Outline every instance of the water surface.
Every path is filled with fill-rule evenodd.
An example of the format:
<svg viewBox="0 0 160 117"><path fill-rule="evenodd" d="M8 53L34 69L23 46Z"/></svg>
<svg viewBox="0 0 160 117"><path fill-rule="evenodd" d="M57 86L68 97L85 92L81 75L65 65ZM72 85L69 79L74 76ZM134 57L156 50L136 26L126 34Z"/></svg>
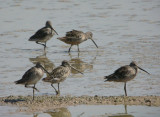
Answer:
<svg viewBox="0 0 160 117"><path fill-rule="evenodd" d="M8 116L17 117L158 117L160 113L159 114L160 108L158 107L140 106L119 105L118 105L81 105L77 106L70 106L66 108L59 108L51 110L47 110L43 112L27 113L23 112L19 112L17 111L19 110L13 107L7 107L0 108L0 110L2 113L0 115L4 117L10 117ZM7 108L8 111L6 113L5 109ZM15 112L16 110L17 112Z"/></svg>
<svg viewBox="0 0 160 117"><path fill-rule="evenodd" d="M121 0L117 1L109 0L103 0L99 1L95 0L89 1L81 0L77 1L71 0L58 0L54 1L50 0L28 0L30 1L22 0L1 0L0 9L0 54L0 93L1 97L12 95L32 95L32 90L28 89L21 85L15 85L13 82L21 78L24 73L37 61L42 61L50 72L56 66L60 65L62 60L69 60L76 67L83 71L84 75L79 74L73 71L70 77L60 85L61 91L61 95L73 95L77 96L84 95L92 95L115 96L124 95L123 87L124 83L103 82L103 76L110 74L119 67L128 64L133 60L137 61L139 66L140 66L152 74L150 75L140 72L135 79L127 83L128 95L133 96L156 95L160 96L160 61L160 32L159 34L160 26L160 0L129 0ZM92 31L94 39L99 47L98 50L90 40L80 44L80 54L78 55L76 46L73 46L72 51L70 56L67 52L70 46L56 39L58 37L64 36L66 32L75 29L85 31ZM55 35L47 44L48 47L45 55L42 46L28 41L29 37L35 33L40 28L44 26L47 20L51 20L53 27L58 33L59 35ZM39 81L36 86L41 91L35 95L41 95L45 94L52 95L56 95L50 84Z"/></svg>

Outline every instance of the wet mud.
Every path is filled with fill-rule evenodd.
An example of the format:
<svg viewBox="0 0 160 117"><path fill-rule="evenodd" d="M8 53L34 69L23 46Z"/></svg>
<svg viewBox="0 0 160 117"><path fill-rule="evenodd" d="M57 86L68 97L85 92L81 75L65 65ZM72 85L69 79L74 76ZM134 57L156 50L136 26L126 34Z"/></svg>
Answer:
<svg viewBox="0 0 160 117"><path fill-rule="evenodd" d="M160 106L160 96L126 96L128 97L120 96L96 96L98 95L92 96L77 96L79 97L73 96L49 96L45 95L43 96L37 96L33 102L32 97L33 96L15 96L1 97L0 100L0 105L14 106L20 107L18 110L18 111L23 112L33 112L42 111L64 107L80 105L123 105L139 105L156 106Z"/></svg>

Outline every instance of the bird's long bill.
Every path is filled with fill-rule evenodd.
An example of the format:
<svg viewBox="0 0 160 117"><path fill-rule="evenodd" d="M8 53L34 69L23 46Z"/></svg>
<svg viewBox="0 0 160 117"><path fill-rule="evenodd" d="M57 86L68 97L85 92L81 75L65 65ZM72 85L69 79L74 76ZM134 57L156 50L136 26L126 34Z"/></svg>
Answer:
<svg viewBox="0 0 160 117"><path fill-rule="evenodd" d="M140 67L138 67L139 69L149 74L151 73L149 73L145 70Z"/></svg>
<svg viewBox="0 0 160 117"><path fill-rule="evenodd" d="M57 35L59 34L52 28L54 27L51 27Z"/></svg>
<svg viewBox="0 0 160 117"><path fill-rule="evenodd" d="M70 65L71 68L82 74L83 74L83 73L72 66Z"/></svg>
<svg viewBox="0 0 160 117"><path fill-rule="evenodd" d="M52 75L41 65L41 68L50 76Z"/></svg>
<svg viewBox="0 0 160 117"><path fill-rule="evenodd" d="M94 43L97 48L98 48L98 47L94 40L92 39L91 39L93 43Z"/></svg>

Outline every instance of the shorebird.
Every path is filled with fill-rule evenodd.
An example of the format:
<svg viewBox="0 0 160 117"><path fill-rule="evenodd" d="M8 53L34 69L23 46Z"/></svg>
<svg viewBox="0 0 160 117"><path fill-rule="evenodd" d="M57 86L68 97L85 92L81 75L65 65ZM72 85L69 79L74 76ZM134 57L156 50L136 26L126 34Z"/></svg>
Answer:
<svg viewBox="0 0 160 117"><path fill-rule="evenodd" d="M104 79L106 79L105 82L108 81L123 82L124 82L124 86L125 96L127 96L126 83L126 82L131 80L134 79L138 72L138 68L139 69L149 74L151 73L149 73L145 70L139 67L135 61L133 61L129 64L131 65L126 65L121 67L118 69L112 74L108 76L105 76Z"/></svg>
<svg viewBox="0 0 160 117"><path fill-rule="evenodd" d="M62 82L70 75L71 69L72 68L79 72L79 73L83 74L83 73L71 66L68 61L64 60L61 65L54 69L52 69L54 70L50 73L46 71L49 75L50 76L42 79L44 82L50 82L52 87L55 89L56 95L59 95L60 93L60 89L59 88L60 82ZM57 83L56 84L58 83L58 92L57 90L53 85L53 84Z"/></svg>
<svg viewBox="0 0 160 117"><path fill-rule="evenodd" d="M44 73L43 69L44 69L40 63L39 62L36 64L37 65L31 68L27 71L25 73L22 77L23 78L17 81L14 82L17 84L21 84L25 85L26 88L33 88L33 101L34 99L34 90L38 91L39 93L39 91L35 86L38 81L43 77ZM29 85L33 85L34 86L29 86Z"/></svg>
<svg viewBox="0 0 160 117"><path fill-rule="evenodd" d="M77 45L78 51L79 52L80 51L79 48L79 44L87 40L87 39L91 39L93 43L94 43L97 48L98 48L97 44L95 42L92 38L92 34L93 36L92 32L87 32L85 33L81 31L75 30L71 30L73 31L66 32L66 35L67 36L63 37L56 38L62 41L67 44L70 44L71 45L68 51L69 53L71 49L71 48L73 45Z"/></svg>
<svg viewBox="0 0 160 117"><path fill-rule="evenodd" d="M38 30L34 35L30 37L29 41L35 41L36 43L44 46L44 50L46 47L46 42L51 39L54 35L56 32L57 36L59 34L53 29L51 21L47 21L46 24L46 26Z"/></svg>

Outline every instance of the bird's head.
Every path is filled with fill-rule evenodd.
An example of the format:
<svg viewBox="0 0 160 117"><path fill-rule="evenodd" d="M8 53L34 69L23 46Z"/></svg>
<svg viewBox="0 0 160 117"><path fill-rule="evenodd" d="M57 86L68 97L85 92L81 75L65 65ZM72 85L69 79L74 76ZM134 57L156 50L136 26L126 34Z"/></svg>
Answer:
<svg viewBox="0 0 160 117"><path fill-rule="evenodd" d="M93 33L91 32L86 32L85 35L86 33L86 38L89 39L91 39L93 43L94 43L97 48L98 48L97 44L95 42L92 37L93 37Z"/></svg>
<svg viewBox="0 0 160 117"><path fill-rule="evenodd" d="M46 27L47 27L51 28L58 36L58 33L53 29L51 21L46 21Z"/></svg>
<svg viewBox="0 0 160 117"><path fill-rule="evenodd" d="M136 62L134 61L133 60L130 64L131 67L135 67L149 74L151 73L149 73L145 70L138 66Z"/></svg>

